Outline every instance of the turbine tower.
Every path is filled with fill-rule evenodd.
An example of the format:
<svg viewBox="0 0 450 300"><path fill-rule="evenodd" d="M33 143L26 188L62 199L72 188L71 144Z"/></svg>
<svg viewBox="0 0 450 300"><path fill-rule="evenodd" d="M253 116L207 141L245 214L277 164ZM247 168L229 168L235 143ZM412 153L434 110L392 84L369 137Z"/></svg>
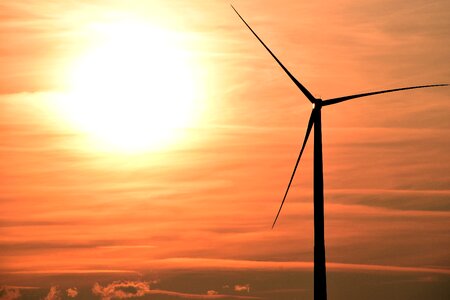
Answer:
<svg viewBox="0 0 450 300"><path fill-rule="evenodd" d="M286 68L253 30L233 6L231 5L232 8L248 28L275 60L288 76L312 104L312 111L308 123L304 140L292 174L280 206L272 226L274 227L279 216L292 182L300 160L311 131L314 125L314 153L313 176L314 182L313 187L314 191L313 195L314 199L314 300L327 300L326 277L326 265L325 250L324 227L324 198L323 175L322 142L322 132L321 111L322 107L335 104L357 98L405 90L443 86L448 86L448 84L439 84L415 86L384 90L352 95L324 100L314 97Z"/></svg>

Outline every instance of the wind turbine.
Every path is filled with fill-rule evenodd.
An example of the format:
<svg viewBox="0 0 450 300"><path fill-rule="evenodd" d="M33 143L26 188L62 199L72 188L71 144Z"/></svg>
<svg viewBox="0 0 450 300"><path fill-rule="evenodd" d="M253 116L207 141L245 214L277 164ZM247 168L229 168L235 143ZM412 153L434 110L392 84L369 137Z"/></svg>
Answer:
<svg viewBox="0 0 450 300"><path fill-rule="evenodd" d="M322 145L322 132L321 111L322 107L339 103L357 98L405 90L443 86L448 86L448 84L440 84L413 86L351 95L324 100L314 97L286 68L253 30L233 6L234 5L230 5L239 17L294 83L312 104L312 111L308 123L304 140L292 174L290 179L282 201L272 226L274 227L281 211L292 182L300 160L310 134L312 127L315 126L314 131L314 159L313 170L314 184L313 183L314 195L314 299L327 300L326 281L326 268L324 230L324 201Z"/></svg>

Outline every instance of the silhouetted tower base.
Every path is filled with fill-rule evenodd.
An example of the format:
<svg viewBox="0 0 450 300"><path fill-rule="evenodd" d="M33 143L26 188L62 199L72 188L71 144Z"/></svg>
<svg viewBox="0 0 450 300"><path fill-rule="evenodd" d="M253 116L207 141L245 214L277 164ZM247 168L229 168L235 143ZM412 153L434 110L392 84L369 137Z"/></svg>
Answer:
<svg viewBox="0 0 450 300"><path fill-rule="evenodd" d="M323 167L322 144L321 113L322 103L321 99L317 99L314 105L314 300L327 300L326 273L325 242L324 237L324 203L323 180Z"/></svg>

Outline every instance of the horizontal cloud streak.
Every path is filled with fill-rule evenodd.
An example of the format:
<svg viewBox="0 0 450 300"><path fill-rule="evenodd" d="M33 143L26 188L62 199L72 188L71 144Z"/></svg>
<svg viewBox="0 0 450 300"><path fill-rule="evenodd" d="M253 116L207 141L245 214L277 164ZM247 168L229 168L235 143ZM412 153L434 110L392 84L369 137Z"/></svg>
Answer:
<svg viewBox="0 0 450 300"><path fill-rule="evenodd" d="M218 259L186 258L174 258L168 259L149 261L144 263L148 268L166 270L226 270L230 269L259 270L275 270L280 269L291 270L310 270L313 266L313 262L285 261L260 261L240 260ZM400 266L340 263L332 262L327 262L327 268L333 271L345 271L354 272L369 271L392 272L422 273L426 273L450 275L450 269L430 267ZM141 274L140 272L132 270L95 270L87 269L85 270L51 270L29 271L16 271L5 273L8 274L88 274ZM235 285L239 291L245 290L249 290L250 287L246 285ZM16 287L19 288L36 288L34 287ZM97 290L102 292L101 285Z"/></svg>
<svg viewBox="0 0 450 300"><path fill-rule="evenodd" d="M286 269L312 269L314 263L310 262L297 262L293 261L289 262L275 261L253 261L235 260L213 259L174 258L159 261L155 261L150 264L155 268L170 269L239 269L254 270L263 269L267 270ZM351 271L355 272L368 271L397 272L429 273L450 275L450 269L437 268L417 267L390 266L386 265L353 264L327 262L327 269L338 271Z"/></svg>

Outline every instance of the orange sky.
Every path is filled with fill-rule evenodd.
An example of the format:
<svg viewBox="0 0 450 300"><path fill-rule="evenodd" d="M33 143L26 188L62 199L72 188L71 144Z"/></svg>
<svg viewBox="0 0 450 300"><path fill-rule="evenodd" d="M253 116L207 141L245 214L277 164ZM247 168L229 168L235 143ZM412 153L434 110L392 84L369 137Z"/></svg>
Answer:
<svg viewBox="0 0 450 300"><path fill-rule="evenodd" d="M307 147L283 211L274 231L270 229L305 133L310 104L246 28L225 1L82 1L64 2L30 1L0 2L0 287L0 299L34 298L63 299L82 296L86 299L138 296L144 299L255 299L312 299L313 220L312 193L312 138ZM445 87L382 95L348 102L323 109L326 250L328 266L329 299L447 299L450 294L450 259L449 255L450 197L450 89ZM346 1L237 1L233 4L285 65L316 97L326 98L404 86L450 82L450 6L447 1ZM79 54L95 43L89 24L115 21L123 17L141 19L178 34L194 63L202 110L198 122L184 128L186 139L167 148L135 154L109 153L90 149L83 132L68 127L48 104L55 95L68 89L67 70Z"/></svg>

